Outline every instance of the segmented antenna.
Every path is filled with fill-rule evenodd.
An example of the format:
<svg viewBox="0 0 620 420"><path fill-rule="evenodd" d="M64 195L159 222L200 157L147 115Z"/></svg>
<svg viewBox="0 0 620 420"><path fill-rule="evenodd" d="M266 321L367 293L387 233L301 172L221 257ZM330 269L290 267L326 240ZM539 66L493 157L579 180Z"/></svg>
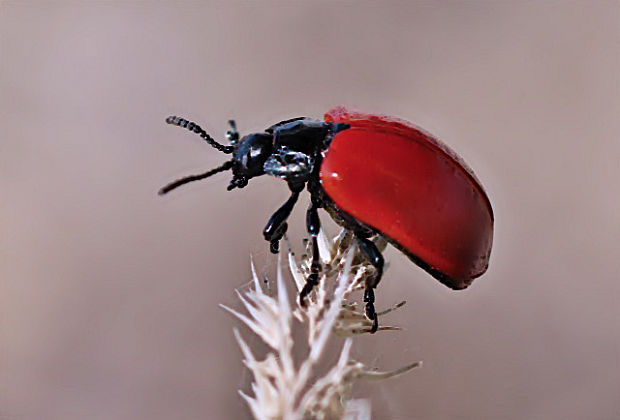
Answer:
<svg viewBox="0 0 620 420"><path fill-rule="evenodd" d="M231 154L234 150L234 146L226 146L218 142L206 133L198 124L176 116L171 116L166 119L166 123L177 126L185 128L193 132L198 134L210 145L219 151L227 154Z"/></svg>
<svg viewBox="0 0 620 420"><path fill-rule="evenodd" d="M199 180L209 177L217 173L225 171L233 167L233 160L226 162L222 165L218 167L201 174L193 175L178 179L160 189L158 193L159 195L163 195L187 183Z"/></svg>

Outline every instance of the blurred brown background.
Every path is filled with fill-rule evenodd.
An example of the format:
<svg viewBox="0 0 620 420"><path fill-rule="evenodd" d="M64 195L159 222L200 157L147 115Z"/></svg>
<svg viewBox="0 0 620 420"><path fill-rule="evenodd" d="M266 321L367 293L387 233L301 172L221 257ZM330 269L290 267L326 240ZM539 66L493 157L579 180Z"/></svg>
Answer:
<svg viewBox="0 0 620 420"><path fill-rule="evenodd" d="M237 118L242 134L299 114L318 117L337 103L398 116L417 123L450 144L473 167L489 193L497 219L490 271L465 292L450 292L392 248L386 255L391 265L378 292L379 308L407 298L409 304L385 321L405 326L405 331L360 338L355 357L384 370L422 359L426 365L415 373L382 384L359 387L355 395L372 397L375 419L618 419L620 414L620 188L620 5L619 1L467 2L227 2L3 1L0 6L1 67L0 218L0 419L240 419L250 417L236 390L250 384L231 333L234 321L217 303L236 305L233 290L248 281L250 252L262 273L271 273L276 265L260 232L269 215L287 198L286 186L276 179L256 179L244 190L227 193L225 174L160 198L155 191L173 178L212 167L225 159L185 131L164 124L164 118L173 113L194 119L222 140L228 118ZM303 203L293 217L291 237L298 243L304 234Z"/></svg>

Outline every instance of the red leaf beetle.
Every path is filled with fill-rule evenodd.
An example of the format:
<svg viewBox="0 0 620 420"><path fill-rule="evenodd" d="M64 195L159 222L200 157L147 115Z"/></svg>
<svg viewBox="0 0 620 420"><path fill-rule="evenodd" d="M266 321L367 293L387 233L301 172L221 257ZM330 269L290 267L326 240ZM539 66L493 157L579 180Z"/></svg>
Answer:
<svg viewBox="0 0 620 420"><path fill-rule="evenodd" d="M382 276L384 261L372 238L380 235L443 284L455 290L466 288L487 269L492 244L494 217L490 202L483 188L473 172L455 152L426 132L403 120L381 115L366 114L337 107L326 113L323 121L302 117L282 121L260 132L250 134L240 139L234 121L230 120L229 146L218 143L198 125L178 117L166 118L167 123L186 128L198 134L209 144L225 154L232 154L232 159L207 172L179 179L161 189L159 194L164 194L186 183L206 178L219 172L232 170L233 177L227 189L244 188L252 177L267 174L286 180L292 195L270 218L263 232L272 252L278 252L279 242L287 230L287 220L302 190L306 187L312 197L305 222L312 241L312 257L311 272L300 295L301 304L317 283L321 267L319 258L317 238L320 227L318 208L324 208L336 222L353 233L363 253L376 269L376 275L366 280L364 299L367 317L373 322L372 333L378 328L374 291Z"/></svg>

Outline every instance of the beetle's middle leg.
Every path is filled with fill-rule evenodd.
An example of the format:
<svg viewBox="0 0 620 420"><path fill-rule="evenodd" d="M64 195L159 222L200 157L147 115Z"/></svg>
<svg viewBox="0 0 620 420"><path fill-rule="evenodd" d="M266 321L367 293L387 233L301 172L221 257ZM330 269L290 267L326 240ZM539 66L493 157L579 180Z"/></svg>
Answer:
<svg viewBox="0 0 620 420"><path fill-rule="evenodd" d="M318 214L318 210L319 206L317 202L313 200L307 212L306 225L307 223L307 230L311 237L312 245L312 259L310 269L310 274L307 279L306 283L299 296L301 306L305 306L305 299L309 293L313 290L314 286L318 285L319 275L321 268L320 258L318 244L318 236L320 229L320 220Z"/></svg>
<svg viewBox="0 0 620 420"><path fill-rule="evenodd" d="M384 261L382 254L379 250L374 242L362 235L356 234L361 250L369 260L369 261L374 267L376 271L375 275L366 279L366 282L364 296L364 302L367 304L365 310L367 318L373 322L370 333L373 333L377 331L378 327L378 317L374 306L375 298L374 290L380 281L383 273Z"/></svg>

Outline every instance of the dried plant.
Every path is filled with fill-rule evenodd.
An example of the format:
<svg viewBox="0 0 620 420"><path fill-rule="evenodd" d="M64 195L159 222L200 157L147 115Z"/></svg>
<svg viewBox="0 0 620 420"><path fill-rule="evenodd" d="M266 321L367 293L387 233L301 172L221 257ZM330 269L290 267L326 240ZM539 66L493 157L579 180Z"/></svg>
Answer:
<svg viewBox="0 0 620 420"><path fill-rule="evenodd" d="M368 370L362 363L352 360L350 356L354 335L370 332L371 323L348 299L353 292L362 288L366 277L373 274L373 268L358 255L356 247L348 232L344 231L332 240L328 240L321 231L319 238L319 247L323 268L319 285L309 297L306 308L301 308L297 299L289 299L281 264L281 252L278 260L277 283L277 296L273 297L264 292L252 262L253 285L248 291L236 293L247 310L248 315L223 306L242 321L269 346L270 351L259 361L236 328L234 333L243 354L245 364L255 377L252 386L253 397L241 392L256 420L298 420L305 419L328 420L336 419L357 420L370 420L370 403L366 400L348 400L353 383L358 379L377 380L393 377L419 366L419 361L392 371L382 372ZM289 268L298 292L304 287L310 264L306 256L298 263L287 241ZM331 367L321 363L331 333L346 337L336 364ZM305 328L307 332L305 357L298 363L294 360L293 351L295 345L292 332L293 327ZM383 315L402 306L403 302L378 314ZM392 326L382 326L378 330L398 330Z"/></svg>

